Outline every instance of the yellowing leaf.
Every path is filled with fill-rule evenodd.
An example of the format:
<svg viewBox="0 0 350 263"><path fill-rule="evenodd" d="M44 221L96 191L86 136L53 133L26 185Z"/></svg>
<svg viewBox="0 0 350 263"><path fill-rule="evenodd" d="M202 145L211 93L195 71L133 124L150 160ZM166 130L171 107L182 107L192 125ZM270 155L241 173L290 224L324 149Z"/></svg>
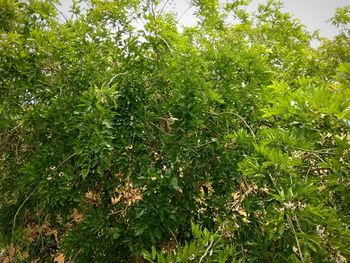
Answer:
<svg viewBox="0 0 350 263"><path fill-rule="evenodd" d="M236 211L242 216L245 217L247 217L247 214L245 210L240 210L242 209Z"/></svg>
<svg viewBox="0 0 350 263"><path fill-rule="evenodd" d="M232 197L235 201L236 200L240 197L240 192L235 192L233 194L232 192Z"/></svg>

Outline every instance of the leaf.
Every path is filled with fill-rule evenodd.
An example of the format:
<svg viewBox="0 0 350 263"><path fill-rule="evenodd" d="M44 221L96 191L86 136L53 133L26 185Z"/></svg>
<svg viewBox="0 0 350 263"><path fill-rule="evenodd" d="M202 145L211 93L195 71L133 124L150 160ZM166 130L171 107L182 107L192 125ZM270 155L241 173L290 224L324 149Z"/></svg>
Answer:
<svg viewBox="0 0 350 263"><path fill-rule="evenodd" d="M156 260L157 252L154 246L152 246L151 253L152 259L154 262L155 258Z"/></svg>
<svg viewBox="0 0 350 263"><path fill-rule="evenodd" d="M105 118L102 122L103 126L104 125L109 129L113 128L112 127L112 122L110 120L106 119Z"/></svg>
<svg viewBox="0 0 350 263"><path fill-rule="evenodd" d="M247 214L245 210L241 209L237 210L237 211L241 216L246 217L247 217Z"/></svg>
<svg viewBox="0 0 350 263"><path fill-rule="evenodd" d="M112 232L112 238L115 239L119 239L121 235L121 233L120 229L116 228L113 228L111 232Z"/></svg>
<svg viewBox="0 0 350 263"><path fill-rule="evenodd" d="M179 190L180 188L178 184L178 179L175 177L171 177L169 181L169 186L175 190Z"/></svg>
<svg viewBox="0 0 350 263"><path fill-rule="evenodd" d="M57 255L56 255L54 259L54 262L57 263L64 263L65 262L65 258L63 254L61 253Z"/></svg>
<svg viewBox="0 0 350 263"><path fill-rule="evenodd" d="M90 171L90 169L83 169L81 172L82 179L85 179L89 173Z"/></svg>
<svg viewBox="0 0 350 263"><path fill-rule="evenodd" d="M225 102L220 94L216 91L212 89L209 89L208 88L207 93L210 99L211 98L213 100L222 104Z"/></svg>
<svg viewBox="0 0 350 263"><path fill-rule="evenodd" d="M238 190L237 192L233 192L231 195L233 199L234 200L238 200L239 196L240 197L241 194Z"/></svg>

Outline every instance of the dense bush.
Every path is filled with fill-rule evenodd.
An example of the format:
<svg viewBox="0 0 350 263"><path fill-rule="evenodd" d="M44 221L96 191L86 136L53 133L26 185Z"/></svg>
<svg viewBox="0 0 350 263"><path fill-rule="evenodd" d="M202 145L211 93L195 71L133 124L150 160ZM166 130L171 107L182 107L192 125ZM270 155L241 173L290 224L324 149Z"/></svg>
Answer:
<svg viewBox="0 0 350 263"><path fill-rule="evenodd" d="M0 88L0 154L0 243L5 259L26 262L44 262L61 261L63 254L67 262L344 262L350 258L350 152L350 68L349 37L350 7L337 10L332 22L341 29L334 40L321 39L321 45L315 49L309 44L316 39L299 21L282 12L280 2L268 1L252 14L245 10L248 1L232 1L222 6L215 0L193 0L198 22L197 26L179 29L177 17L163 10L167 3L148 0L108 1L102 0L74 1L69 19L58 12L57 2L49 0L0 0Z"/></svg>

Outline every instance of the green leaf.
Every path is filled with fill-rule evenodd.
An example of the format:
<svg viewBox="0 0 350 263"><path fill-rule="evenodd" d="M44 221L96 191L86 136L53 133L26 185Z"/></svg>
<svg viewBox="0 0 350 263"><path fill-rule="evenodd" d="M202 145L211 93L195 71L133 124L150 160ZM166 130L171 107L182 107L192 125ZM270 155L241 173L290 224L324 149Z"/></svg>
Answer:
<svg viewBox="0 0 350 263"><path fill-rule="evenodd" d="M179 183L177 178L175 177L171 177L169 181L169 186L175 190L179 190L180 188L178 184Z"/></svg>

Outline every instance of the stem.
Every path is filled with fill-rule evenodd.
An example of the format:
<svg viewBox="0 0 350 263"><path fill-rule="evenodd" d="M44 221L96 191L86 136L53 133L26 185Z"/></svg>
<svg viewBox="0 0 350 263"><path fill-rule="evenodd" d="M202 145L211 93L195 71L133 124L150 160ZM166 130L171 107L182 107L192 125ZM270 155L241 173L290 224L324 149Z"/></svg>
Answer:
<svg viewBox="0 0 350 263"><path fill-rule="evenodd" d="M236 113L232 112L224 112L218 113L210 112L206 112L213 115L215 115L230 114L234 115L239 118L239 119L243 121L243 122L249 130L253 137L255 142L256 142L256 136L251 127L242 116Z"/></svg>
<svg viewBox="0 0 350 263"><path fill-rule="evenodd" d="M38 188L39 186L38 184L33 191L27 196L20 206L16 212L13 220L12 233L11 240L12 240L14 229L15 229L16 219L18 215L18 214L24 205L34 193Z"/></svg>
<svg viewBox="0 0 350 263"><path fill-rule="evenodd" d="M71 158L77 154L75 153L74 153L68 157L61 162L58 166L53 169L55 171L63 164Z"/></svg>
<svg viewBox="0 0 350 263"><path fill-rule="evenodd" d="M299 240L296 233L294 226L288 214L286 214L287 218L288 221L292 229L297 245L300 259L302 263L306 262L304 260L300 246Z"/></svg>
<svg viewBox="0 0 350 263"><path fill-rule="evenodd" d="M203 262L202 261L207 255L212 247L212 246L214 242L214 238L213 237L205 252L201 257L199 261L199 263Z"/></svg>
<svg viewBox="0 0 350 263"><path fill-rule="evenodd" d="M179 17L177 20L177 23L179 23L179 22L182 18L187 12L187 11L191 9L191 6L189 6Z"/></svg>

